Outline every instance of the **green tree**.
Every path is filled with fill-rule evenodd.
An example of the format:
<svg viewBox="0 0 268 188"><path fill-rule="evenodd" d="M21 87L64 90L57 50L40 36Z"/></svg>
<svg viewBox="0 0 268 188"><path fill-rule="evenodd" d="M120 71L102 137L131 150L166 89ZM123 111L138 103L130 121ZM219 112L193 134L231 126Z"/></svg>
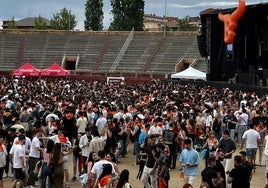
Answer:
<svg viewBox="0 0 268 188"><path fill-rule="evenodd" d="M69 11L64 7L59 13L53 14L53 18L51 19L50 24L51 28L57 30L72 30L76 27L77 23L75 15L71 14L71 11Z"/></svg>
<svg viewBox="0 0 268 188"><path fill-rule="evenodd" d="M112 11L111 12L113 16L113 20L109 28L109 30L125 31L129 31L133 28L137 31L142 31L143 29L144 10L144 6L145 4L144 0L111 0Z"/></svg>
<svg viewBox="0 0 268 188"><path fill-rule="evenodd" d="M34 29L42 30L47 29L47 25L45 19L43 18L39 15L35 20L34 23L35 24Z"/></svg>
<svg viewBox="0 0 268 188"><path fill-rule="evenodd" d="M196 27L190 24L189 20L189 16L184 17L183 19L179 19L179 30L182 31L196 31L197 29Z"/></svg>
<svg viewBox="0 0 268 188"><path fill-rule="evenodd" d="M87 0L86 4L85 5L85 16L86 18L84 22L85 27L84 25L85 30L89 30L98 31L103 29L103 12L102 7L103 9L103 1L101 0Z"/></svg>
<svg viewBox="0 0 268 188"><path fill-rule="evenodd" d="M15 19L14 21L14 17L13 16L9 22L8 23L8 27L7 25L8 29L17 29L17 25Z"/></svg>

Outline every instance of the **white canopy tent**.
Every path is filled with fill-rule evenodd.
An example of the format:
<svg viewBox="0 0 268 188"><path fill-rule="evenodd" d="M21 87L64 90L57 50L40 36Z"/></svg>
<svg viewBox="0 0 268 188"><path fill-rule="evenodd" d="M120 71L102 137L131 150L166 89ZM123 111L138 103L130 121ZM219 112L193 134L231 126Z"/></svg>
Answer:
<svg viewBox="0 0 268 188"><path fill-rule="evenodd" d="M206 73L203 72L195 69L193 67L189 66L188 68L183 71L176 73L172 74L171 77L172 79L176 78L185 79L191 79L196 80L200 79L202 80L206 80Z"/></svg>

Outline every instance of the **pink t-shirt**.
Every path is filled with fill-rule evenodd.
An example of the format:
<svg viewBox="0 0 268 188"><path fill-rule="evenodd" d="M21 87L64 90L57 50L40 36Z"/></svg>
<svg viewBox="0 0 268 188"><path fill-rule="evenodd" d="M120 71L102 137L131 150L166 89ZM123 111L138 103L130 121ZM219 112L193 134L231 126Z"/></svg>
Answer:
<svg viewBox="0 0 268 188"><path fill-rule="evenodd" d="M47 151L46 147L43 151L43 158L44 162L48 163L49 159L51 153L47 153L46 151Z"/></svg>

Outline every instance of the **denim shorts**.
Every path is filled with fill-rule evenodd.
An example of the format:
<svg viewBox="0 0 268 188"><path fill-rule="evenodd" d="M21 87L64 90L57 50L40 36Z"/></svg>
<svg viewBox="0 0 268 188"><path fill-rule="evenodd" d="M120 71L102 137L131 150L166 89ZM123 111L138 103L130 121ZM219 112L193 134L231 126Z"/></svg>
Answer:
<svg viewBox="0 0 268 188"><path fill-rule="evenodd" d="M256 154L257 150L257 148L246 148L246 155L247 157L251 157L254 158Z"/></svg>

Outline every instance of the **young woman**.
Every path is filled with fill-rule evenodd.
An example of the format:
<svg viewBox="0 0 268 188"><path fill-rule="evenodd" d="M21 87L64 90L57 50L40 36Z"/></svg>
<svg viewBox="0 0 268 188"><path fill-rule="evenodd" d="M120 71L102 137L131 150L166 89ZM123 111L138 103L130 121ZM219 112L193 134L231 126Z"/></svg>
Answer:
<svg viewBox="0 0 268 188"><path fill-rule="evenodd" d="M213 120L212 129L215 133L216 138L217 138L219 141L222 135L222 126L223 122L222 118L223 119L220 113L216 113L215 118Z"/></svg>
<svg viewBox="0 0 268 188"><path fill-rule="evenodd" d="M116 188L131 188L131 186L129 182L129 171L126 169L124 169L121 173L119 179L118 184L117 182Z"/></svg>
<svg viewBox="0 0 268 188"><path fill-rule="evenodd" d="M139 170L137 175L137 179L139 179L139 181L142 175L143 171L147 158L147 152L150 142L148 135L145 139L144 144L141 148L140 154L141 158L140 159Z"/></svg>
<svg viewBox="0 0 268 188"><path fill-rule="evenodd" d="M44 160L43 162L41 175L40 180L40 188L46 188L46 184L47 176L49 175L48 172L48 165L47 165L49 161L49 159L54 147L54 142L52 140L48 140L46 148L43 151L43 160ZM52 184L50 180L48 182L48 188L52 188Z"/></svg>
<svg viewBox="0 0 268 188"><path fill-rule="evenodd" d="M195 120L193 119L188 119L186 122L186 128L188 133L188 137L192 139L193 143L194 145L195 143L196 134L195 131L196 131L195 124Z"/></svg>
<svg viewBox="0 0 268 188"><path fill-rule="evenodd" d="M48 166L52 168L53 174L52 172L49 176L49 178L53 185L53 188L63 188L64 173L63 166L63 159L64 155L61 151L61 145L60 143L56 143L54 146L53 150L50 156L50 159L48 163Z"/></svg>
<svg viewBox="0 0 268 188"><path fill-rule="evenodd" d="M112 162L114 166L115 171L119 176L120 172L118 166L116 163L115 154L111 153L108 153L106 156L106 160Z"/></svg>
<svg viewBox="0 0 268 188"><path fill-rule="evenodd" d="M111 177L112 169L112 165L110 164L104 164L102 173L101 174L95 183L94 188L112 188L112 181Z"/></svg>
<svg viewBox="0 0 268 188"><path fill-rule="evenodd" d="M206 141L209 137L209 132L210 134L211 128L210 127L205 127L204 129L204 133L202 135L201 134L199 138L202 140L202 145L204 145Z"/></svg>
<svg viewBox="0 0 268 188"><path fill-rule="evenodd" d="M92 178L91 170L93 166L98 160L99 159L97 153L95 152L91 152L89 155L87 164L88 170L87 168L88 177L88 181L87 186L88 184L87 188L93 188L94 184L94 181L93 183L91 176Z"/></svg>
<svg viewBox="0 0 268 188"><path fill-rule="evenodd" d="M210 131L209 135L205 143L202 148L202 149L207 148L207 154L205 160L206 158L206 163L205 163L207 167L207 158L210 157L214 157L215 151L216 153L216 149L218 146L219 142L215 135L215 132L214 131Z"/></svg>
<svg viewBox="0 0 268 188"><path fill-rule="evenodd" d="M82 171L83 164L82 160L83 161L82 157L81 148L79 146L79 142L82 135L79 132L77 135L77 138L74 139L73 144L73 175L74 175L72 179L72 182L75 182L77 179L76 175L77 173L77 168L78 170L78 174L80 175Z"/></svg>
<svg viewBox="0 0 268 188"><path fill-rule="evenodd" d="M52 182L53 186L53 188L63 188L64 172L63 164L64 160L64 156L68 155L73 151L71 150L64 152L62 152L62 144L60 143L56 143L50 156L49 163L48 161L48 166L52 166L53 170L53 172L49 177ZM66 183L66 186L64 187L69 187ZM55 180L57 181L52 181Z"/></svg>
<svg viewBox="0 0 268 188"><path fill-rule="evenodd" d="M112 163L115 170L115 176L112 177L112 182L113 188L116 183L120 174L120 173L117 163L116 165L116 161L115 154L111 153L108 153L106 156L106 160Z"/></svg>

